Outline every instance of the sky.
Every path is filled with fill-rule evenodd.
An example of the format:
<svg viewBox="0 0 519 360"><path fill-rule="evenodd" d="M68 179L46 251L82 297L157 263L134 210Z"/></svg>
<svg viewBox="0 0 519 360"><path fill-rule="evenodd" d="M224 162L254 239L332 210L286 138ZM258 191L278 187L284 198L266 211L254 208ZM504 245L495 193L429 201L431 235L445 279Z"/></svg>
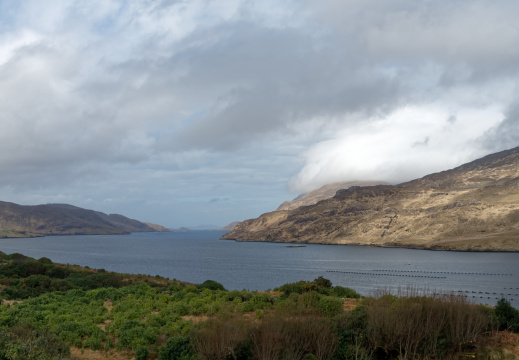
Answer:
<svg viewBox="0 0 519 360"><path fill-rule="evenodd" d="M257 216L302 193L332 182L372 180L396 184L459 165L490 153L519 146L519 3L515 0L278 0L0 0L0 200L26 205L64 203L173 227L211 224L219 226Z"/></svg>

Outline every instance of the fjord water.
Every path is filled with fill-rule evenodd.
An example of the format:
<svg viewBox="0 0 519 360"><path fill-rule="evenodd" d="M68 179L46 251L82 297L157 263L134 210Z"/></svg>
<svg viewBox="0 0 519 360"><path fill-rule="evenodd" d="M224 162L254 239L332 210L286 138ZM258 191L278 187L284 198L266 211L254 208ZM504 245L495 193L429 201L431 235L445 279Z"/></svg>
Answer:
<svg viewBox="0 0 519 360"><path fill-rule="evenodd" d="M0 239L0 250L8 254L16 252L35 258L46 257L57 263L74 264L112 271L127 273L157 275L194 283L201 283L208 279L220 282L229 290L238 289L261 290L272 289L285 283L303 280L312 280L320 276L330 279L333 284L352 288L364 295L370 295L374 290L412 287L432 291L453 291L462 293L475 302L494 305L501 296L507 298L515 307L519 307L519 253L434 251L391 248L331 245L307 245L303 247L292 247L286 243L238 242L218 239L224 232L212 231L193 231L189 232L154 233L134 233L130 235L88 236L54 236L24 239Z"/></svg>

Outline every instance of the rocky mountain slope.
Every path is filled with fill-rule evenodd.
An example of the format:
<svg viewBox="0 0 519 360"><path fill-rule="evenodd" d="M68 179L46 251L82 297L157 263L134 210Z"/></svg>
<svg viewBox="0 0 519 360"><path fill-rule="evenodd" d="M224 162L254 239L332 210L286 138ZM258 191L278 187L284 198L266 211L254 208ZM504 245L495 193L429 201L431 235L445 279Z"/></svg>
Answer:
<svg viewBox="0 0 519 360"><path fill-rule="evenodd" d="M309 206L305 206L292 210L282 210L264 214L258 218L244 221L221 238L245 241L260 241L397 246L438 249L519 251L519 147L482 158L450 170L429 175L419 179L398 185L355 186L337 191L334 197Z"/></svg>
<svg viewBox="0 0 519 360"><path fill-rule="evenodd" d="M157 230L148 225L132 219L127 218L121 215L113 214L108 215L100 212L85 209L65 204L53 204L30 206L24 206L12 203L0 201L0 237L29 237L49 235L112 234L126 234L132 232L152 232Z"/></svg>
<svg viewBox="0 0 519 360"><path fill-rule="evenodd" d="M379 182L367 181L363 182L356 181L352 182L344 182L329 184L321 187L315 190L300 195L293 200L283 202L276 210L293 210L299 207L312 205L322 200L330 198L334 196L338 190L342 189L346 189L352 186L369 186L383 184L383 182Z"/></svg>
<svg viewBox="0 0 519 360"><path fill-rule="evenodd" d="M236 222L231 222L231 223L217 230L224 231L230 231L234 229L236 225L237 225L241 222L238 221L234 221Z"/></svg>

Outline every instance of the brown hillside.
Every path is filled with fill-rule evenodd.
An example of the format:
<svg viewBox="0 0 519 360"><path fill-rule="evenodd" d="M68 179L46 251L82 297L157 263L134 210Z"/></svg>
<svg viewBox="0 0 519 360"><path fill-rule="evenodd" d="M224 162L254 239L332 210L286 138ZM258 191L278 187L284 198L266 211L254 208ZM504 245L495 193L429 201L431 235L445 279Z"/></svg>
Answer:
<svg viewBox="0 0 519 360"><path fill-rule="evenodd" d="M315 190L300 195L293 200L284 202L279 206L277 210L293 210L299 207L303 206L307 206L315 204L320 201L330 198L334 196L338 190L342 189L346 189L352 186L369 186L383 184L383 182L379 182L367 181L363 182L356 181L352 182L347 182L335 183L323 186Z"/></svg>
<svg viewBox="0 0 519 360"><path fill-rule="evenodd" d="M355 186L337 191L334 197L314 204L289 211L275 211L241 223L222 238L246 241L263 241L396 246L442 249L519 251L519 147L488 156L447 171L429 175L419 179L395 186L383 185L363 187Z"/></svg>

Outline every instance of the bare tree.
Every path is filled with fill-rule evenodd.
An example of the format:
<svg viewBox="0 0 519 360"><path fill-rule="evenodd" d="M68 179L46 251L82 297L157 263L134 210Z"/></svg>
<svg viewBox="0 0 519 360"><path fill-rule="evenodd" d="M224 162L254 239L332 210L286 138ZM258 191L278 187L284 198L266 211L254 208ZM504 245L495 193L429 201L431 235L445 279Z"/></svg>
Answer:
<svg viewBox="0 0 519 360"><path fill-rule="evenodd" d="M236 360L236 356L235 352L237 345L245 339L246 335L246 329L243 320L239 318L228 318L226 319L216 319L207 321L202 328L192 331L191 336L191 340L194 348L201 358L207 360L223 360L230 356Z"/></svg>

